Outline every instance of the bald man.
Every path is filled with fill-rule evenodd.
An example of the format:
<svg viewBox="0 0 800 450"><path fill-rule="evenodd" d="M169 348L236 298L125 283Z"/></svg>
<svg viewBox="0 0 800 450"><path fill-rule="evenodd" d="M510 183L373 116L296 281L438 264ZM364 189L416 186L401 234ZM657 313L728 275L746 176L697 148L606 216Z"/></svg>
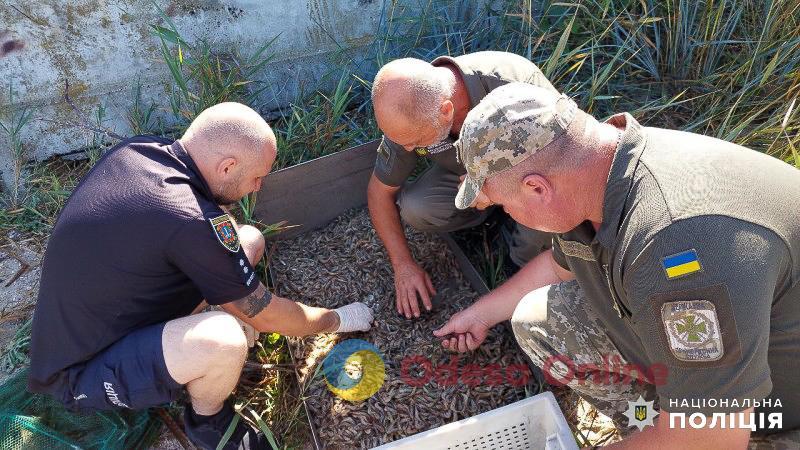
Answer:
<svg viewBox="0 0 800 450"><path fill-rule="evenodd" d="M395 60L382 67L374 80L372 95L377 122L384 134L368 189L368 206L373 223L387 250L395 273L396 307L398 312L408 318L419 317L422 303L429 311L435 290L429 276L411 256L401 224L401 220L422 231L445 232L471 227L483 222L490 212L473 209L462 211L453 206L460 178L466 171L452 144L456 138L467 114L492 90L509 82L524 82L557 92L537 66L523 57L510 53L486 51L456 57L442 56L430 63L410 58ZM550 245L551 235L515 225L510 241L510 257L519 267ZM433 164L412 183L406 182L422 157Z"/></svg>
<svg viewBox="0 0 800 450"><path fill-rule="evenodd" d="M184 415L187 435L201 449L216 449L235 414L229 397L237 382L255 331L298 336L323 332L344 332L369 329L373 315L367 306L356 302L336 310L311 307L271 295L253 270L262 258L265 244L262 234L252 226L238 226L224 207L261 188L261 181L269 172L277 153L273 131L255 111L236 103L221 103L202 112L178 141L146 136L132 137L109 151L75 189L55 225L44 258L41 285L33 322L29 390L50 394L74 411L145 408L171 402L185 389L191 402ZM268 449L264 436L239 421L224 449ZM204 301L223 310L191 315Z"/></svg>

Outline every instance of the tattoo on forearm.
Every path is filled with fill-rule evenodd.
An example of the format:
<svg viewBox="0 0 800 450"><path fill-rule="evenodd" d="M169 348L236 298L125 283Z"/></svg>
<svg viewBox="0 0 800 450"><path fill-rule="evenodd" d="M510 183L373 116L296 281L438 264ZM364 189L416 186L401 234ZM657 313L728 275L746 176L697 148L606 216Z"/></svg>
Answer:
<svg viewBox="0 0 800 450"><path fill-rule="evenodd" d="M267 307L271 300L272 296L270 292L263 284L259 284L259 287L251 294L237 301L238 304L241 310L247 317L252 318L259 314L263 309Z"/></svg>

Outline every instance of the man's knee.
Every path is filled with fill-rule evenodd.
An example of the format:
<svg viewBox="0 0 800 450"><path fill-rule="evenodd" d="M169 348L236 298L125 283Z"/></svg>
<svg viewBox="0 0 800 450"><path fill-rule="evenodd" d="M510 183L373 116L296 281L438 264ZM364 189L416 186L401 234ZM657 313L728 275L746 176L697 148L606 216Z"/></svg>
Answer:
<svg viewBox="0 0 800 450"><path fill-rule="evenodd" d="M579 330L584 333L605 337L605 332L597 327L593 320L588 317L584 311L583 292L576 281L572 280L542 287L526 294L516 307L511 320L513 330L518 339L530 338L558 341L562 341L569 336L564 333L570 334L570 330ZM576 342L570 336L569 342ZM574 348L575 352L580 348Z"/></svg>
<svg viewBox="0 0 800 450"><path fill-rule="evenodd" d="M261 261L265 251L265 239L263 235L256 227L249 225L239 226L238 231L240 242L251 265L254 267Z"/></svg>
<svg viewBox="0 0 800 450"><path fill-rule="evenodd" d="M237 320L230 314L220 311L212 311L175 320L167 323L164 333L164 347L180 347L184 351L190 353L197 358L203 358L216 364L221 361L234 362L244 361L248 350L247 340L245 334Z"/></svg>
<svg viewBox="0 0 800 450"><path fill-rule="evenodd" d="M430 203L426 201L424 195L417 191L412 188L407 187L402 190L398 199L399 213L402 220L417 230L430 232L434 231L438 231L441 226L442 219L436 217L434 209Z"/></svg>
<svg viewBox="0 0 800 450"><path fill-rule="evenodd" d="M526 333L530 333L530 328L546 323L548 316L548 299L551 286L544 286L526 294L518 304L513 313L511 322L516 334L518 328Z"/></svg>
<svg viewBox="0 0 800 450"><path fill-rule="evenodd" d="M575 329L572 323L561 323L569 318L564 315L564 307L563 300L560 295L560 285L548 285L530 292L524 296L515 309L511 319L512 329L516 340L536 364L541 367L554 357L563 354L574 354L579 349L569 348L565 345L565 339L571 342L570 331Z"/></svg>
<svg viewBox="0 0 800 450"><path fill-rule="evenodd" d="M464 210L458 210L455 206L454 197L442 196L435 198L423 189L414 189L413 184L405 187L401 192L397 202L401 219L417 230L425 232L449 232L472 227L482 223L490 211L480 211L472 209Z"/></svg>
<svg viewBox="0 0 800 450"><path fill-rule="evenodd" d="M519 345L529 357L531 362L541 369L549 383L555 383L550 378L548 367L554 360L558 353L553 350L551 331L548 326L548 297L551 286L546 286L530 292L524 296L515 309L511 319L512 330Z"/></svg>
<svg viewBox="0 0 800 450"><path fill-rule="evenodd" d="M200 338L206 354L213 355L222 358L229 357L235 361L244 360L248 350L247 339L243 330L237 319L228 313L218 312L202 322L201 329L202 337Z"/></svg>
<svg viewBox="0 0 800 450"><path fill-rule="evenodd" d="M239 370L246 359L248 348L246 336L240 325L234 317L222 311L210 311L167 322L162 335L162 345L165 361L168 371L174 380L182 385L213 372L232 370Z"/></svg>

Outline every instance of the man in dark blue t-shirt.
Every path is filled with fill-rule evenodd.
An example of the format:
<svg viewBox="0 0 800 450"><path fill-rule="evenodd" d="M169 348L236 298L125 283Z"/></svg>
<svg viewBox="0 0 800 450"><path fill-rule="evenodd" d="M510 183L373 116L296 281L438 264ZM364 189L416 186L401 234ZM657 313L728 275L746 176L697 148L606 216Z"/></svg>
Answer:
<svg viewBox="0 0 800 450"><path fill-rule="evenodd" d="M276 139L266 122L253 110L237 103L222 103L202 112L177 142L157 137L134 137L110 150L75 189L56 222L45 254L40 291L33 322L29 390L50 394L76 412L120 408L140 409L173 401L185 387L192 402L185 415L187 434L200 448L216 448L235 414L228 398L238 380L248 350L248 331L267 331L296 336L325 332L344 332L369 329L373 314L367 306L357 302L335 310L307 306L271 295L252 269L263 258L264 236L253 226L238 226L224 207L259 189L263 178L270 170L276 155ZM264 436L240 422L225 448L267 448ZM224 310L193 314L204 301Z"/></svg>

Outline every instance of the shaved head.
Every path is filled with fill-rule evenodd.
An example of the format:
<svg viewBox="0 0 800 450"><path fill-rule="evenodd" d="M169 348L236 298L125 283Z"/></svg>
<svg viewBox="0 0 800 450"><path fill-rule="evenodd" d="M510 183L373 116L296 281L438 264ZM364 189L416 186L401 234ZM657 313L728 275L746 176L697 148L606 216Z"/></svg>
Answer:
<svg viewBox="0 0 800 450"><path fill-rule="evenodd" d="M455 83L453 77L447 77L447 71L442 72L428 62L412 58L403 58L391 62L382 67L376 75L372 89L372 99L376 106L386 106L397 110L403 114L406 119L415 120L433 121L437 118L441 101L449 99L453 92Z"/></svg>
<svg viewBox="0 0 800 450"><path fill-rule="evenodd" d="M211 189L217 203L224 204L234 203L246 195L260 188L260 181L269 171L276 157L277 147L275 135L264 119L254 110L242 104L230 102L213 105L200 113L190 125L180 140L195 163Z"/></svg>
<svg viewBox="0 0 800 450"><path fill-rule="evenodd" d="M180 140L199 144L196 150L202 152L213 152L223 154L227 156L255 156L268 146L274 149L275 137L273 132L264 119L254 110L242 104L233 102L227 102L212 106L200 113L190 125Z"/></svg>
<svg viewBox="0 0 800 450"><path fill-rule="evenodd" d="M448 68L434 66L427 62L412 58L404 58L392 61L381 68L376 75L372 88L372 98L378 125L385 134L412 135L416 132L413 128L421 124L435 129L433 133L440 141L447 137L452 120L443 123L443 105L450 101L456 89L456 78ZM389 136L393 140L397 141L394 136Z"/></svg>

